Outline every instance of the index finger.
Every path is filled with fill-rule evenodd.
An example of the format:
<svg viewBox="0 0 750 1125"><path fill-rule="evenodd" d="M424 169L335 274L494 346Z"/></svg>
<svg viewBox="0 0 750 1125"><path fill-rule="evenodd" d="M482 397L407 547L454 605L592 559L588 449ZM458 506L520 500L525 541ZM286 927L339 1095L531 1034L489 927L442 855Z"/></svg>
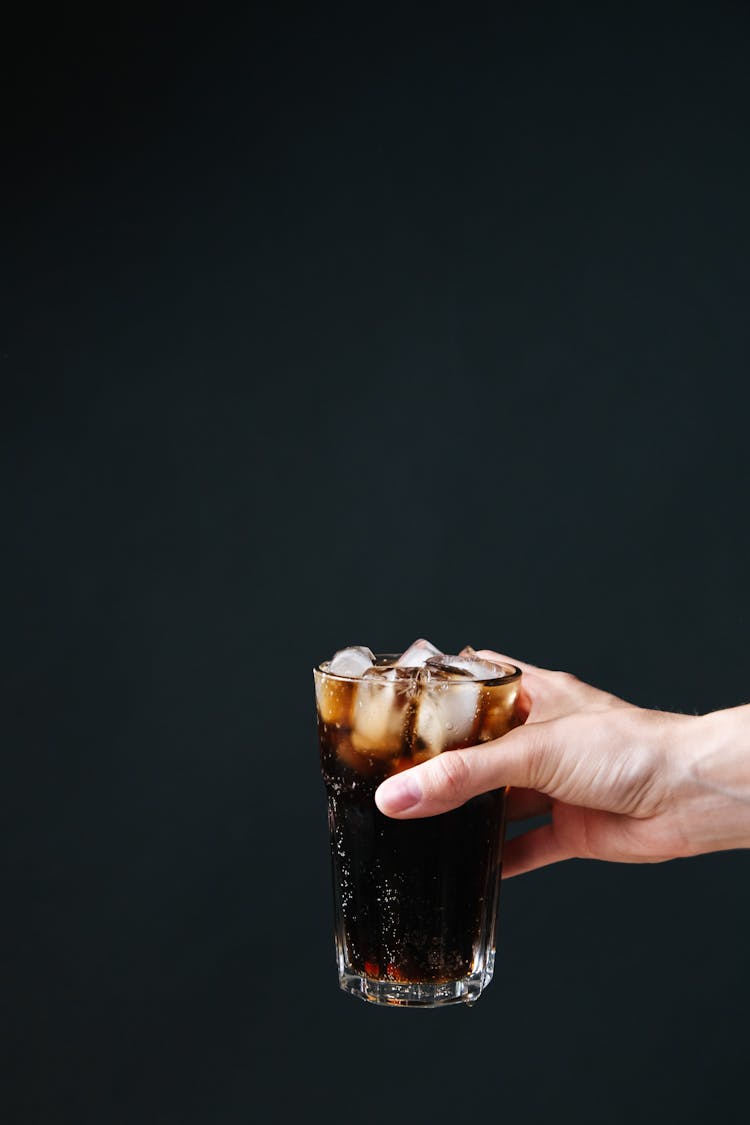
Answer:
<svg viewBox="0 0 750 1125"><path fill-rule="evenodd" d="M528 673L542 671L538 667L514 657L499 653L493 650L478 650L476 654L477 656L492 662L500 662L514 665L524 672Z"/></svg>
<svg viewBox="0 0 750 1125"><path fill-rule="evenodd" d="M555 716L561 710L554 700L556 694L552 685L555 673L516 658L490 650L479 650L476 655L492 662L499 662L514 665L522 671L521 694L521 708L524 715L524 721L532 722L540 722Z"/></svg>

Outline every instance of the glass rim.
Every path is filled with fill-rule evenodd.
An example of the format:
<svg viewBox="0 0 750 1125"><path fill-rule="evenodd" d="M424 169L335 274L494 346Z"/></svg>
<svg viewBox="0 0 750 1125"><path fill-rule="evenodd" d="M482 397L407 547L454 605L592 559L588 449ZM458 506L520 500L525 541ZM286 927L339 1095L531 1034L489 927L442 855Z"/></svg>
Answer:
<svg viewBox="0 0 750 1125"><path fill-rule="evenodd" d="M479 678L469 677L452 680L434 680L435 684L440 684L441 689L445 687L460 687L469 684L486 685L493 686L511 683L521 678L522 672L520 668L508 662L497 662L497 667L511 670L498 676ZM330 663L330 659L321 662L313 668L313 673L325 676L331 680L352 684L361 682L378 683L378 680L366 680L364 676L347 676L329 671L326 666ZM387 653L374 653L376 664L395 663L401 654ZM388 685L392 681L383 681ZM486 663L495 663L490 660Z"/></svg>

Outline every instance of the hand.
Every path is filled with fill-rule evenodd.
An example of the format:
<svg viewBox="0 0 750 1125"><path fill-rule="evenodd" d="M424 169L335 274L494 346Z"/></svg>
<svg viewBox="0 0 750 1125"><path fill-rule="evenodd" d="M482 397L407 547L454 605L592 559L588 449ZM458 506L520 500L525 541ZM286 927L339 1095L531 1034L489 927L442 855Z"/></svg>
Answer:
<svg viewBox="0 0 750 1125"><path fill-rule="evenodd" d="M383 814L403 818L430 816L453 809L479 793L509 785L508 815L515 820L551 813L551 822L506 843L503 874L507 877L573 857L629 862L655 862L722 848L750 846L750 754L741 748L750 746L750 706L700 717L644 710L582 682L567 673L545 670L487 650L478 655L515 664L523 671L523 688L529 710L527 723L496 740L464 750L451 751L386 780L376 792L376 801Z"/></svg>

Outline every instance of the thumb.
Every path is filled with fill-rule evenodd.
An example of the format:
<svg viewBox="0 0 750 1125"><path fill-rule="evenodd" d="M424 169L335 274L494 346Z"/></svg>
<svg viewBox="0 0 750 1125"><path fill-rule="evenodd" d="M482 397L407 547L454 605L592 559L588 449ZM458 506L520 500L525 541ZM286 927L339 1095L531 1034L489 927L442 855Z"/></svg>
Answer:
<svg viewBox="0 0 750 1125"><path fill-rule="evenodd" d="M447 751L424 763L406 770L387 779L380 785L375 795L376 806L387 816L405 819L435 815L456 808L478 794L507 786L543 789L542 766L548 771L551 764L549 750L556 742L551 736L552 721L518 727L498 739L467 749Z"/></svg>

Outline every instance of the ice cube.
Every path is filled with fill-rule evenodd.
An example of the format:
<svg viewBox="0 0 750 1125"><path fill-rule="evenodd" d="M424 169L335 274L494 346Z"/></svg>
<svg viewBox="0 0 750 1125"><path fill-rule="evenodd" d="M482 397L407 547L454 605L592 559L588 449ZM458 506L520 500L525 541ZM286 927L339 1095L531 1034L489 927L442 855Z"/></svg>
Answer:
<svg viewBox="0 0 750 1125"><path fill-rule="evenodd" d="M372 755L362 753L357 751L353 744L351 736L345 734L340 737L335 745L336 754L340 763L364 777L372 777L383 773L384 765Z"/></svg>
<svg viewBox="0 0 750 1125"><path fill-rule="evenodd" d="M458 667L449 662L455 658L448 658L442 656L429 659L422 668L416 671L423 683L427 683L431 680L447 680L472 679L471 674L466 670Z"/></svg>
<svg viewBox="0 0 750 1125"><path fill-rule="evenodd" d="M375 658L370 649L362 646L351 646L336 652L328 665L327 671L333 675L358 678L363 675L365 671L373 665Z"/></svg>
<svg viewBox="0 0 750 1125"><path fill-rule="evenodd" d="M501 678L507 674L501 666L475 656L463 655L467 651L463 649L463 653L456 655L446 655L437 660L430 660L430 666L436 664L444 671L469 676L475 680L484 680Z"/></svg>
<svg viewBox="0 0 750 1125"><path fill-rule="evenodd" d="M394 667L384 669L375 667L370 669L357 686L357 692L352 714L352 744L357 751L377 757L389 757L398 753L403 743L405 714L411 687L411 677Z"/></svg>
<svg viewBox="0 0 750 1125"><path fill-rule="evenodd" d="M439 657L442 655L438 649L428 641L422 638L417 640L407 648L397 661L397 666L402 667L422 667L429 659Z"/></svg>
<svg viewBox="0 0 750 1125"><path fill-rule="evenodd" d="M431 684L425 684L418 699L414 732L417 748L434 757L445 749L473 743L477 723L480 686L463 674L460 679L452 677L443 683L433 680Z"/></svg>
<svg viewBox="0 0 750 1125"><path fill-rule="evenodd" d="M316 680L316 696L319 715L323 722L338 727L345 727L349 725L353 702L354 690L356 686L353 682L326 676L318 676Z"/></svg>

